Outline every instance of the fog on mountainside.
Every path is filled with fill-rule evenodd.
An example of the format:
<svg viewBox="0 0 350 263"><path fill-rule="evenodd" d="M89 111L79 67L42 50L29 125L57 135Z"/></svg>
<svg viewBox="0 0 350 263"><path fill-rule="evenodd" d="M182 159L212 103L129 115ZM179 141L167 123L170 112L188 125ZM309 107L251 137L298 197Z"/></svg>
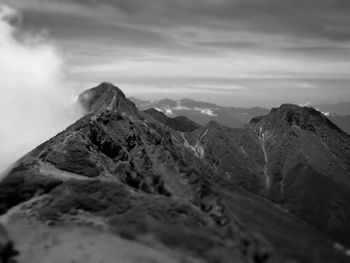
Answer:
<svg viewBox="0 0 350 263"><path fill-rule="evenodd" d="M42 142L48 139L64 128L81 115L80 106L74 103L76 98L71 85L66 79L65 73L66 69L64 60L56 46L39 34L33 35L26 32L21 32L15 25L20 22L20 15L13 9L4 5L0 5L0 95L0 174L13 162Z"/></svg>

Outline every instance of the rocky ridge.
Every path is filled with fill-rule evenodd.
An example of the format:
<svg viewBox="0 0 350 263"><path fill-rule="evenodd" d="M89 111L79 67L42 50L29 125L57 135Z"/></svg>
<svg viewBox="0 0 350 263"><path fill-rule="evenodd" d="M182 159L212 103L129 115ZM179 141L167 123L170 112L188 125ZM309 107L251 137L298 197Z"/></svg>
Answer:
<svg viewBox="0 0 350 263"><path fill-rule="evenodd" d="M153 238L153 246L158 243L205 262L283 262L292 259L301 262L347 262L344 253L332 247L336 240L346 245L346 238L336 235L333 227L328 229L329 222L335 222L336 229L346 229L347 212L342 212L349 205L344 191L348 189L346 171L349 159L341 153L347 150L348 136L314 110L285 104L264 117L255 118L245 129L233 129L211 122L201 127L195 125L187 119L177 119L176 123L153 111L140 112L117 87L107 83L103 83L97 87L83 93L79 99L88 114L53 138L39 146L20 160L0 184L0 213L4 214L19 206L26 217L49 224L86 223L115 231L122 236L140 242L150 234ZM314 149L323 149L320 155L324 160L340 166L339 171L316 164L319 152ZM331 213L338 211L334 220L327 217L328 210L324 207L310 210L318 202L330 208ZM304 194L309 188L316 191L311 197ZM310 226L306 221L320 229L321 233ZM328 193L324 198L320 191ZM325 185L333 185L329 190ZM314 220L319 216L322 220Z"/></svg>

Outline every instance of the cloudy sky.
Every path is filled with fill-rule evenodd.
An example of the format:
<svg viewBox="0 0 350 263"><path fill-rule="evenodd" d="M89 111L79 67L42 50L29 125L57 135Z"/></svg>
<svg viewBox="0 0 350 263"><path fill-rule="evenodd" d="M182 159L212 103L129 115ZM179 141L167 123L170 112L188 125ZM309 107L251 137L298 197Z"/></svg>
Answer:
<svg viewBox="0 0 350 263"><path fill-rule="evenodd" d="M285 102L304 103L331 103L350 100L350 0L345 0L1 0L21 12L22 16L20 27L23 32L38 32L58 45L66 59L68 78L86 88L103 81L110 81L119 86L127 95L150 99L156 99L165 97L176 98L188 97L226 105L249 106L253 105L272 106Z"/></svg>

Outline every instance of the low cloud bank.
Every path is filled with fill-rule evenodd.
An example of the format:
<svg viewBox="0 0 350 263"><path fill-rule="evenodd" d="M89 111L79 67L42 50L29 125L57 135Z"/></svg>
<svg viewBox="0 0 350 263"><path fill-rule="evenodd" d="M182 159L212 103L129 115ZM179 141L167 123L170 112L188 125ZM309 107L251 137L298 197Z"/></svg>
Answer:
<svg viewBox="0 0 350 263"><path fill-rule="evenodd" d="M76 96L72 85L66 78L66 67L63 57L58 48L40 35L34 35L27 32L22 32L16 27L21 19L20 15L16 10L4 5L0 5L0 173L23 155L68 126L72 122L80 117L82 112L75 103Z"/></svg>

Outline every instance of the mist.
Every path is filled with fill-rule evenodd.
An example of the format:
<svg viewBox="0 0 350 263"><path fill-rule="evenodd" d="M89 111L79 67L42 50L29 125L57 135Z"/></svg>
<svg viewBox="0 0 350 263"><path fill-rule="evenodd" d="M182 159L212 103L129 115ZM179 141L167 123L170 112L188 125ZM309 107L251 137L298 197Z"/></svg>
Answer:
<svg viewBox="0 0 350 263"><path fill-rule="evenodd" d="M74 92L74 85L66 79L66 67L63 55L59 49L41 34L36 34L19 31L18 25L22 18L17 11L5 5L0 5L0 123L0 173L8 167L19 158L66 127L81 116L81 111L75 102L76 96Z"/></svg>

